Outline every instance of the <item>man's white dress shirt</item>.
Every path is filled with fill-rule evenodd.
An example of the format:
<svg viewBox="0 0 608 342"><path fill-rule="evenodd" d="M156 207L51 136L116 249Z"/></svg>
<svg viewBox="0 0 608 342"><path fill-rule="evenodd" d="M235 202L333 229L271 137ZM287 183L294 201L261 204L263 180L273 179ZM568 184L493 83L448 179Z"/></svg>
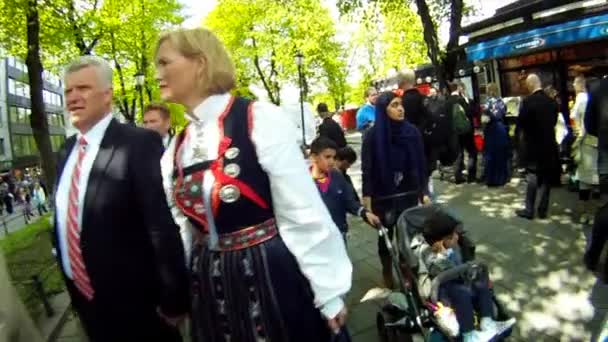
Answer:
<svg viewBox="0 0 608 342"><path fill-rule="evenodd" d="M67 159L57 187L56 196L56 212L58 240L61 254L62 264L65 273L68 278L72 279L72 275L68 251L67 238L67 215L69 203L69 194L73 172L77 162L78 157L79 139L84 136L87 144L80 171L78 201L78 225L82 230L82 218L85 198L89 176L100 146L101 142L112 119L112 115L107 114L103 119L98 122L85 134L78 133L76 137L76 141Z"/></svg>
<svg viewBox="0 0 608 342"><path fill-rule="evenodd" d="M269 177L272 197L272 204L280 235L286 246L295 257L303 274L307 277L315 296L315 305L320 308L325 317L334 318L344 306L341 297L351 289L352 265L349 259L341 236L319 194L306 165L300 149L294 138L298 133L288 115L278 107L268 103L256 102L253 105L253 121L252 138L260 164ZM181 158L185 167L205 160L217 158L219 139L218 119L232 97L228 94L211 96L195 108L181 151ZM175 204L173 196L173 182L172 178L176 138L174 138L161 161L164 185L170 207L176 223L179 225L186 253L190 254L193 228L187 219Z"/></svg>

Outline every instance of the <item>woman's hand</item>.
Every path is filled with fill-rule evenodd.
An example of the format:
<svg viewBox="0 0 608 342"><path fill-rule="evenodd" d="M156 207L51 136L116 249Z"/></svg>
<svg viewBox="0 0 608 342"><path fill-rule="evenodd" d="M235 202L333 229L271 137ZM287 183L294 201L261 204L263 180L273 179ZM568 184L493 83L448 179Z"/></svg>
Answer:
<svg viewBox="0 0 608 342"><path fill-rule="evenodd" d="M345 305L340 312L333 318L327 320L328 326L334 334L338 334L343 326L344 326L346 321L347 315L347 309Z"/></svg>
<svg viewBox="0 0 608 342"><path fill-rule="evenodd" d="M432 203L431 199L430 198L428 195L424 195L422 199L422 204L427 205Z"/></svg>

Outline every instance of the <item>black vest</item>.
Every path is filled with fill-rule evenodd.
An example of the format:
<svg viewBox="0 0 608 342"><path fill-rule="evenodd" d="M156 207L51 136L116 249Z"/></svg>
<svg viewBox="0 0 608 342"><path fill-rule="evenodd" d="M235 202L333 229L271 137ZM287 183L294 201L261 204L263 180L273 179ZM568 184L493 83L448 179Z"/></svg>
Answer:
<svg viewBox="0 0 608 342"><path fill-rule="evenodd" d="M240 194L235 201L225 201L221 196L223 184L216 184L213 197L219 197L219 206L214 217L215 224L218 234L224 234L234 232L247 227L259 224L274 217L269 177L259 164L256 151L250 135L253 119L251 111L251 101L237 96L223 120L223 135L231 139L227 152L217 158L222 160L223 170L227 174L229 169L239 169L238 175L232 177L246 185L269 206L264 208L244 195L245 189L238 186ZM199 172L205 172L215 162L211 160L184 168L184 177ZM176 151L183 141L183 131L177 139ZM190 219L197 227L201 225ZM174 177L177 177L177 172L174 172ZM238 151L235 156L234 151Z"/></svg>

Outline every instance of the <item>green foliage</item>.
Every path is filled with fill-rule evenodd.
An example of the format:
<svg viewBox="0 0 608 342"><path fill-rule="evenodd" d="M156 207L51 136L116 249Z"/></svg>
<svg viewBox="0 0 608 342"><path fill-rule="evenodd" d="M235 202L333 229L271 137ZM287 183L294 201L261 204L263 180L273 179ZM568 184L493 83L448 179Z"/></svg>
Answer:
<svg viewBox="0 0 608 342"><path fill-rule="evenodd" d="M30 281L32 277L36 275L40 277L45 291L49 296L63 291L64 285L61 273L51 252L52 245L51 240L52 229L50 221L51 214L47 214L30 224L15 232L11 233L0 240L0 248L4 254L6 259L8 270L20 296L24 302L28 310L33 317L38 316L42 311L41 303Z"/></svg>
<svg viewBox="0 0 608 342"><path fill-rule="evenodd" d="M221 0L203 23L215 32L224 43L232 56L239 75L239 90L254 82L261 82L270 100L277 104L281 104L280 91L286 83L297 84L298 74L295 59L296 52L299 51L305 56L302 68L306 84L324 84L334 98L343 98L345 93L345 58L340 54L341 46L335 40L335 28L328 10L317 0L293 0L289 1L257 0L244 1L240 0Z"/></svg>

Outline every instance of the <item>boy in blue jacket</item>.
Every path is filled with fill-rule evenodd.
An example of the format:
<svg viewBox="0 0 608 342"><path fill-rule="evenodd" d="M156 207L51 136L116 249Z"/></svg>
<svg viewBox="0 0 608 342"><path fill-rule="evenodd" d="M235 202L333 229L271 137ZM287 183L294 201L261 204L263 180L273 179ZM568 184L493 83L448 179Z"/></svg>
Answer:
<svg viewBox="0 0 608 342"><path fill-rule="evenodd" d="M331 140L324 137L320 137L312 141L310 155L312 165L311 172L316 185L324 202L330 213L334 222L341 232L346 242L346 235L348 231L348 226L346 216L347 212L360 217L373 227L379 226L380 222L379 218L371 212L365 209L357 199L355 195L353 187L347 182L342 173L334 168L336 153L338 149L337 145Z"/></svg>

